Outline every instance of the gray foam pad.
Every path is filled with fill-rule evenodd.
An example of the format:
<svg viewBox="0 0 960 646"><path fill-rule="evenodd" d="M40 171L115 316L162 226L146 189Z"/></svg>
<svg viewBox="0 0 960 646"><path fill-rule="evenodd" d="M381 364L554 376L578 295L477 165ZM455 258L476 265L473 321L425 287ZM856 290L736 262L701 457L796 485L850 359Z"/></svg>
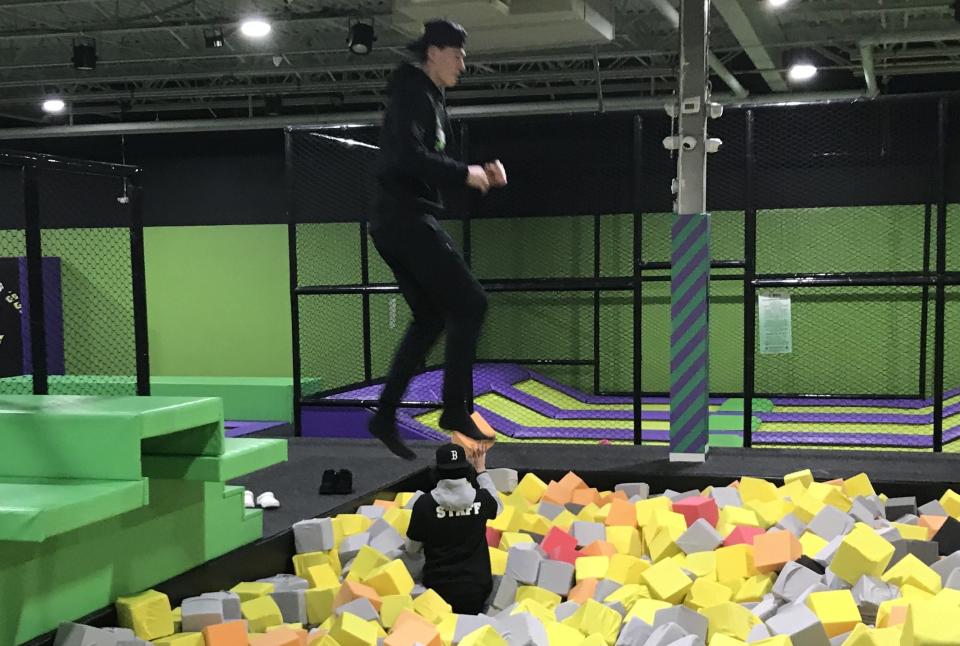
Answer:
<svg viewBox="0 0 960 646"><path fill-rule="evenodd" d="M608 579L604 579L599 581L594 592L593 599L602 603L606 598L608 596L622 587L621 583Z"/></svg>
<svg viewBox="0 0 960 646"><path fill-rule="evenodd" d="M518 475L517 470L505 468L498 468L496 469L488 469L487 472L491 478L497 491L508 494L514 491L518 484Z"/></svg>
<svg viewBox="0 0 960 646"><path fill-rule="evenodd" d="M356 513L374 520L382 518L387 510L383 507L375 505L360 505L357 509Z"/></svg>
<svg viewBox="0 0 960 646"><path fill-rule="evenodd" d="M298 623L303 624L307 623L307 615L305 591L300 589L276 591L270 595L280 609L284 623Z"/></svg>
<svg viewBox="0 0 960 646"><path fill-rule="evenodd" d="M502 609L514 602L516 597L516 593L518 588L518 582L510 576L503 576L496 588L491 604L495 608Z"/></svg>
<svg viewBox="0 0 960 646"><path fill-rule="evenodd" d="M499 620L498 630L509 646L549 646L549 640L546 630L541 621L529 613L524 612Z"/></svg>
<svg viewBox="0 0 960 646"><path fill-rule="evenodd" d="M183 632L201 632L204 627L224 623L223 606L220 600L212 598L193 597L185 599L180 606L182 615L181 626Z"/></svg>
<svg viewBox="0 0 960 646"><path fill-rule="evenodd" d="M952 572L960 567L960 551L958 551L945 557L931 566L931 568L941 576L942 584L945 585Z"/></svg>
<svg viewBox="0 0 960 646"><path fill-rule="evenodd" d="M940 560L938 543L934 541L927 541L900 539L892 543L895 549L894 554L888 566L888 570L910 553L926 565L931 566Z"/></svg>
<svg viewBox="0 0 960 646"><path fill-rule="evenodd" d="M573 564L561 561L545 560L540 563L536 585L544 589L555 593L563 597L567 596L574 582L575 568Z"/></svg>
<svg viewBox="0 0 960 646"><path fill-rule="evenodd" d="M718 507L721 508L728 506L742 506L742 500L738 490L731 487L717 487L711 490L711 496L716 502Z"/></svg>
<svg viewBox="0 0 960 646"><path fill-rule="evenodd" d="M627 496L629 498L639 497L638 500L643 500L649 498L650 489L649 484L640 482L634 483L620 483L615 486L615 491L623 491Z"/></svg>
<svg viewBox="0 0 960 646"><path fill-rule="evenodd" d="M310 585L306 579L290 574L277 574L276 576L258 580L259 582L272 583L276 592L291 590L304 590L309 589Z"/></svg>
<svg viewBox="0 0 960 646"><path fill-rule="evenodd" d="M577 540L578 546L582 547L590 544L598 540L605 540L606 536L606 530L604 525L596 522L578 521L574 521L571 525L571 533Z"/></svg>
<svg viewBox="0 0 960 646"><path fill-rule="evenodd" d="M214 592L204 593L199 596L202 598L210 598L219 600L223 607L223 611L224 621L242 620L242 616L239 596L233 592L224 591Z"/></svg>
<svg viewBox="0 0 960 646"><path fill-rule="evenodd" d="M580 608L579 604L573 601L566 601L556 606L554 613L557 621L561 622L576 612Z"/></svg>
<svg viewBox="0 0 960 646"><path fill-rule="evenodd" d="M679 625L670 623L655 628L643 646L669 646L675 642L687 636L684 630Z"/></svg>
<svg viewBox="0 0 960 646"><path fill-rule="evenodd" d="M54 640L54 646L114 646L117 640L108 633L100 629L94 627L68 622L64 622L59 625Z"/></svg>
<svg viewBox="0 0 960 646"><path fill-rule="evenodd" d="M907 514L916 515L918 511L916 497L899 497L888 499L885 506L885 517L889 520L894 520Z"/></svg>
<svg viewBox="0 0 960 646"><path fill-rule="evenodd" d="M796 599L806 590L812 586L822 582L822 577L811 570L794 562L789 562L784 567L775 581L772 592L779 600L792 601Z"/></svg>
<svg viewBox="0 0 960 646"><path fill-rule="evenodd" d="M657 610L655 614L655 628L672 623L679 625L687 634L699 636L704 642L707 638L708 622L707 617L693 610L684 606L672 606L674 607Z"/></svg>
<svg viewBox="0 0 960 646"><path fill-rule="evenodd" d="M320 551L327 551L334 548L334 531L331 518L318 518L299 521L292 526L294 533L296 553L304 553Z"/></svg>
<svg viewBox="0 0 960 646"><path fill-rule="evenodd" d="M334 612L336 616L340 616L345 613L349 613L357 616L365 620L379 620L379 615L368 598L357 598L336 608Z"/></svg>
<svg viewBox="0 0 960 646"><path fill-rule="evenodd" d="M923 515L944 516L948 515L946 511L938 500L933 500L919 507L918 512Z"/></svg>
<svg viewBox="0 0 960 646"><path fill-rule="evenodd" d="M814 612L805 606L792 604L785 607L776 615L766 622L767 627L773 635L788 635L791 640L792 646L831 646L823 626Z"/></svg>
<svg viewBox="0 0 960 646"><path fill-rule="evenodd" d="M369 532L362 532L344 538L341 542L339 549L339 555L342 562L350 561L355 557L363 546L369 544L370 540L370 536Z"/></svg>
<svg viewBox="0 0 960 646"><path fill-rule="evenodd" d="M698 552L711 551L718 547L722 542L722 538L714 527L706 520L702 518L696 521L687 528L676 541L677 546L686 554L690 554Z"/></svg>
<svg viewBox="0 0 960 646"><path fill-rule="evenodd" d="M638 617L632 617L622 628L615 646L645 646L649 638L654 633L654 628Z"/></svg>
<svg viewBox="0 0 960 646"><path fill-rule="evenodd" d="M508 557L506 567L506 575L512 577L522 584L535 585L537 580L541 563L546 560L543 552L536 544L526 543L513 546L508 551Z"/></svg>
<svg viewBox="0 0 960 646"><path fill-rule="evenodd" d="M788 531L798 538L803 534L806 529L806 524L792 513L790 513L781 519L775 526L775 528Z"/></svg>
<svg viewBox="0 0 960 646"><path fill-rule="evenodd" d="M549 520L555 519L565 508L561 505L543 501L538 504L538 513Z"/></svg>
<svg viewBox="0 0 960 646"><path fill-rule="evenodd" d="M814 517L807 526L807 530L815 534L828 541L848 533L853 529L854 521L849 515L832 506L826 506L819 512Z"/></svg>

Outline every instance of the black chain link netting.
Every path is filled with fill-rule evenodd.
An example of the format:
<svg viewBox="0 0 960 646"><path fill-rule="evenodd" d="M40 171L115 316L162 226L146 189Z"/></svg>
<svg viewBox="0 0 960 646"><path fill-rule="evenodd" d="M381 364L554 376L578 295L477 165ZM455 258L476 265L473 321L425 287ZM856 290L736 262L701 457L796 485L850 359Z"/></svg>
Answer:
<svg viewBox="0 0 960 646"><path fill-rule="evenodd" d="M945 452L960 452L960 286L948 286L945 291L944 340L944 366L943 375L944 391L942 396L943 404L942 422L943 448Z"/></svg>
<svg viewBox="0 0 960 646"><path fill-rule="evenodd" d="M130 228L131 224L130 197L121 178L42 168L37 172L38 206L41 241L45 350L47 358L47 391L51 394L106 395L135 395L137 370ZM29 320L30 297L27 274L24 195L20 168L4 168L0 186L4 209L0 251L9 271L5 271L5 303L14 297L22 304L19 333L5 337L4 350L5 369L0 384L0 393L33 393L33 364Z"/></svg>

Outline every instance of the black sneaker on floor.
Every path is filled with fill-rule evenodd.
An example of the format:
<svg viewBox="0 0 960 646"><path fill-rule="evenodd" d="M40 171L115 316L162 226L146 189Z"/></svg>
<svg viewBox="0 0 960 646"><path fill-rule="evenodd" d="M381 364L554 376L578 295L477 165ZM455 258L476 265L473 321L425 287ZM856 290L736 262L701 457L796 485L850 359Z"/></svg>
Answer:
<svg viewBox="0 0 960 646"><path fill-rule="evenodd" d="M349 494L353 493L353 481L352 472L347 469L343 469L336 472L335 483L335 492L338 494Z"/></svg>
<svg viewBox="0 0 960 646"><path fill-rule="evenodd" d="M328 469L323 472L321 483L318 490L318 494L332 494L336 493L336 472L332 469Z"/></svg>
<svg viewBox="0 0 960 646"><path fill-rule="evenodd" d="M414 460L418 456L410 448L406 446L399 434L393 421L391 420L384 421L375 416L370 422L368 428L370 433L379 440L394 454L406 460Z"/></svg>
<svg viewBox="0 0 960 646"><path fill-rule="evenodd" d="M444 413L440 415L439 426L443 429L450 431L456 431L473 440L481 442L488 441L494 439L482 433L469 415L450 415Z"/></svg>

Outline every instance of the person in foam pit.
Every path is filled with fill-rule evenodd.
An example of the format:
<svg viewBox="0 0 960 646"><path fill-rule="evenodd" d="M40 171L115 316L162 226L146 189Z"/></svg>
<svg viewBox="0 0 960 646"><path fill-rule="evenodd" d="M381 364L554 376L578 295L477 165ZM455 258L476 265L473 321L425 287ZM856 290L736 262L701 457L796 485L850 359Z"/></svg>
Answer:
<svg viewBox="0 0 960 646"><path fill-rule="evenodd" d="M484 611L493 583L486 533L486 523L501 513L502 505L490 475L486 473L485 459L490 443L482 443L469 452L462 446L450 443L436 449L436 487L418 498L413 506L407 533L408 539L422 543L425 557L423 584L440 594L458 614L478 614Z"/></svg>
<svg viewBox="0 0 960 646"><path fill-rule="evenodd" d="M368 228L375 247L390 268L414 317L394 356L369 431L397 455L411 461L417 456L402 440L396 426L396 410L412 378L443 331L447 333L440 427L479 441L487 440L469 414L468 402L472 400L472 369L478 339L487 307L486 294L437 218L445 213L441 190L473 190L484 194L492 187L506 186L506 173L499 159L472 166L449 156L451 134L445 101L444 89L455 86L464 68L466 32L460 25L442 19L427 22L422 37L407 46L415 58L398 66L388 85L389 100L380 135L377 167L378 195Z"/></svg>

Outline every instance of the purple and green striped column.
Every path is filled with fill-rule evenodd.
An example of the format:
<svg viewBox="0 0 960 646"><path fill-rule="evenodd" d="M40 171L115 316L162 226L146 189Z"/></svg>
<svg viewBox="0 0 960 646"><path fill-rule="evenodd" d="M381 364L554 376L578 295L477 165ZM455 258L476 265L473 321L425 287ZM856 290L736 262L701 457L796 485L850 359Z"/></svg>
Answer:
<svg viewBox="0 0 960 646"><path fill-rule="evenodd" d="M709 400L708 353L709 314L708 299L710 263L709 241L710 233L710 214L678 215L674 216L672 230L670 410L670 459L674 461L703 461L708 449Z"/></svg>

